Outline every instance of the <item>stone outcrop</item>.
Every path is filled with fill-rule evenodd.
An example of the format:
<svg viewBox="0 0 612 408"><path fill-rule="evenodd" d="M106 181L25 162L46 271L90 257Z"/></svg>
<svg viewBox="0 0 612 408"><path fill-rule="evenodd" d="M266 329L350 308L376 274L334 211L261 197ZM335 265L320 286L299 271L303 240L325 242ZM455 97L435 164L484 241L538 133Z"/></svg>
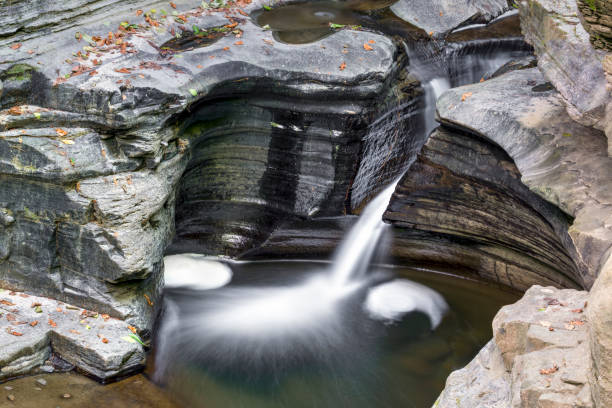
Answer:
<svg viewBox="0 0 612 408"><path fill-rule="evenodd" d="M54 371L52 365L44 364L50 360L52 352L83 372L101 381L106 381L118 376L129 374L143 367L145 354L139 339L125 322L103 315L46 298L17 293L0 289L0 381L30 373Z"/></svg>
<svg viewBox="0 0 612 408"><path fill-rule="evenodd" d="M438 0L433 1L427 0L400 0L391 6L391 10L399 17L405 21L423 30L433 36L439 37L445 35L454 29L461 26L474 23L486 23L510 9L507 0L462 0L458 1Z"/></svg>
<svg viewBox="0 0 612 408"><path fill-rule="evenodd" d="M519 307L497 319L494 325L495 347L491 346L466 369L451 376L440 401L450 405L450 396L461 392L461 384L465 385L469 375L475 371L496 383L491 386L501 389L499 396L509 395L509 400L494 403L503 406L585 406L606 406L610 404L611 331L610 320L612 305L609 299L610 283L610 254L612 246L612 203L611 188L612 160L607 154L605 134L574 121L566 114L564 97L535 69L526 69L508 73L479 84L452 89L438 99L438 113L443 126L459 129L477 137L483 137L501 147L513 160L526 186L572 218L569 234L577 252L572 255L577 265L584 264L581 270L583 287L588 288L595 282L587 307L577 307L572 309L585 309L588 317L588 328L579 344L565 345L561 351L545 349L532 353L535 340L529 340L529 332L538 330L548 337L555 335L531 327L526 330L524 324L504 337L497 330L511 327L498 323L509 316L533 309L528 307ZM562 356L569 365L578 365L580 380L562 377L543 382L536 374L537 364L556 361ZM477 384L475 389L467 387L463 394L474 399L473 406L489 406L490 402L478 402L479 395L486 392ZM500 372L496 363L502 355L508 376ZM510 392L498 381L509 381ZM537 339L540 343L558 341L552 338L547 340ZM522 302L527 302L530 290ZM528 377L531 372L536 378Z"/></svg>
<svg viewBox="0 0 612 408"><path fill-rule="evenodd" d="M538 282L563 287L581 287L583 283L580 268L573 260L578 257L567 232L568 226L567 217L556 208L529 190L520 180L520 173L505 152L495 145L483 139L438 128L429 138L418 158L399 183L384 216L395 227L392 254L398 260L422 263L432 262L474 271L481 278L523 290ZM426 235L427 245L417 245L415 241L423 241Z"/></svg>
<svg viewBox="0 0 612 408"><path fill-rule="evenodd" d="M118 318L136 327L146 339L157 313L162 283L162 256L174 234L175 208L179 208L177 235L193 246L202 242L191 238L187 221L204 214L209 225L196 225L196 234L214 237L197 252L236 255L249 249L280 221L316 213L343 214L349 186L358 168L362 139L388 100L403 92L392 85L404 61L392 40L376 34L346 29L314 43L296 47L279 42L235 9L230 10L194 9L189 1L176 1L176 16L163 10L167 2L77 1L45 4L45 8L32 8L29 1L0 4L3 34L0 40L0 254L0 286L12 290L23 290ZM245 14L262 5L255 1L239 10ZM374 40L371 51L362 45ZM245 221L235 225L236 213Z"/></svg>
<svg viewBox="0 0 612 408"><path fill-rule="evenodd" d="M458 407L483 408L576 407L594 407L588 378L591 367L588 356L588 322L585 317L588 295L587 291L565 290L535 285L516 303L502 308L496 316L493 323L494 337L466 367L451 374L447 381L445 389L433 406L437 408Z"/></svg>
<svg viewBox="0 0 612 408"><path fill-rule="evenodd" d="M612 196L611 179L604 176L612 173L612 160L606 154L606 139L603 133L575 122L565 112L565 105L561 96L543 77L537 69L528 69L509 73L482 83L452 89L440 97L437 104L440 119L445 126L455 127L471 133L482 136L503 148L514 161L521 175L521 181L529 188L573 218L569 233L578 253L577 263L584 263L582 280L584 288L591 288L605 261L605 255L612 245Z"/></svg>
<svg viewBox="0 0 612 408"><path fill-rule="evenodd" d="M591 41L594 47L612 51L612 4L606 0L578 0L577 2L580 13L581 21L586 30L591 34Z"/></svg>
<svg viewBox="0 0 612 408"><path fill-rule="evenodd" d="M533 45L538 58L538 66L544 75L549 80L562 96L568 112L573 119L587 126L592 126L605 132L608 138L607 154L612 155L612 83L604 69L605 52L593 49L591 45L589 35L580 22L578 7L575 0L562 1L544 0L519 1L522 30L526 41Z"/></svg>

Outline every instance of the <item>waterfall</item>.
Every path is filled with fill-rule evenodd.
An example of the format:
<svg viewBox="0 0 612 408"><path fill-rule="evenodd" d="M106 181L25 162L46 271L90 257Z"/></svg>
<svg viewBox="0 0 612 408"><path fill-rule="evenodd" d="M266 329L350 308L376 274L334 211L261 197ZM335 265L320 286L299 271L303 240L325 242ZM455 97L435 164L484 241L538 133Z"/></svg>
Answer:
<svg viewBox="0 0 612 408"><path fill-rule="evenodd" d="M391 197L399 180L399 178L378 194L365 208L362 212L357 222L351 229L335 252L331 269L333 284L339 286L345 286L352 280L359 279L363 276L369 265L372 257L384 228L387 224L382 221L382 217L389 203Z"/></svg>

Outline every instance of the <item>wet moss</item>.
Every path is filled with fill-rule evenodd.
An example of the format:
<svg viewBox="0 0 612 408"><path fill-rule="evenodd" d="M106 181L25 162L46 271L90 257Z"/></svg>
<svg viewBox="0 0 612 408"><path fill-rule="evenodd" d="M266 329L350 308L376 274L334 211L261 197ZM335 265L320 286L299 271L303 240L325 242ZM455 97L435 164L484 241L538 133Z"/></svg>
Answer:
<svg viewBox="0 0 612 408"><path fill-rule="evenodd" d="M8 69L0 73L0 80L5 81L29 81L32 77L32 73L37 70L30 65L24 64L15 64Z"/></svg>

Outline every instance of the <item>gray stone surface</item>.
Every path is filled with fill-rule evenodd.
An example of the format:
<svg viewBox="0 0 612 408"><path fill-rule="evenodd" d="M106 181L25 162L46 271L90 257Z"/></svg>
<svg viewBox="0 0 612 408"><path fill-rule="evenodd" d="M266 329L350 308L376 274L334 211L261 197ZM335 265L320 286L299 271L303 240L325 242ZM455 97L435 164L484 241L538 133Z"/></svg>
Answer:
<svg viewBox="0 0 612 408"><path fill-rule="evenodd" d="M0 381L26 374L38 372L52 353L59 356L79 369L102 381L130 373L143 367L145 356L143 347L135 340L128 337L133 334L127 323L101 314L76 307L53 300L0 289Z"/></svg>
<svg viewBox="0 0 612 408"><path fill-rule="evenodd" d="M519 2L520 7L521 25L526 41L533 45L538 59L538 65L544 75L561 94L571 117L583 124L605 131L608 137L607 153L612 156L612 99L611 88L606 78L602 62L606 52L595 50L591 45L589 35L580 22L576 0L559 1L553 0L529 0Z"/></svg>
<svg viewBox="0 0 612 408"><path fill-rule="evenodd" d="M433 0L400 0L391 6L391 10L399 17L413 25L422 29L431 35L437 37L443 36L458 27L473 23L486 23L510 9L507 0Z"/></svg>
<svg viewBox="0 0 612 408"><path fill-rule="evenodd" d="M566 114L563 99L546 81L537 69L528 69L509 73L500 77L474 85L455 88L442 95L437 104L439 117L446 126L457 127L482 136L502 147L514 161L521 174L521 179L530 189L574 218L569 234L578 252L577 262L584 262L587 268L582 268L584 287L590 288L606 260L607 251L612 247L612 178L605 176L612 174L612 159L606 155L606 139L603 133L576 123Z"/></svg>
<svg viewBox="0 0 612 408"><path fill-rule="evenodd" d="M376 34L346 29L312 44L296 46L275 42L270 31L263 30L236 10L192 9L193 1L176 1L176 11L165 2L140 1L128 3L108 0L47 3L19 1L1 4L0 79L3 88L0 105L0 286L40 294L114 316L148 332L159 307L163 252L174 234L175 206L180 209L178 235L189 238L189 217L209 216L196 232L202 235L212 230L210 245L199 249L212 254L238 255L266 237L266 229L280 220L318 212L342 214L360 142L400 66L397 49L391 40ZM212 41L196 36L193 26L209 30ZM256 0L240 10L246 14L262 5ZM237 213L246 217L238 226L232 218ZM233 160L249 154L252 161ZM369 52L362 45L375 40ZM199 183L202 172L207 175L205 184Z"/></svg>
<svg viewBox="0 0 612 408"><path fill-rule="evenodd" d="M581 265L576 264L577 252L567 232L569 225L564 214L522 184L520 174L510 157L497 146L481 138L455 132L442 128L433 132L417 159L398 184L384 217L395 227L392 254L402 262L434 262L439 265L459 266L473 271L482 278L523 290L534 284L548 284L563 287L581 288L582 281ZM423 236L428 236L426 245L416 244L412 241L423 241Z"/></svg>
<svg viewBox="0 0 612 408"><path fill-rule="evenodd" d="M517 303L503 307L496 316L493 323L494 337L468 366L451 374L447 381L445 389L434 406L438 408L454 407L489 408L523 408L538 407L555 408L578 407L594 407L588 378L591 367L590 359L585 357L589 355L588 330L589 324L584 316L587 309L588 291L564 290L536 285L529 289Z"/></svg>

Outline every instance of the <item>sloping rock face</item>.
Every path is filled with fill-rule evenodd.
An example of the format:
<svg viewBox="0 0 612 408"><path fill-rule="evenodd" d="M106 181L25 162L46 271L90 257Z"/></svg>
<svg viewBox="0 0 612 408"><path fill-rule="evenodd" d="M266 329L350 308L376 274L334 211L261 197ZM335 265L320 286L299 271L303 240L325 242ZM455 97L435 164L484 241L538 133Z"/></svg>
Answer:
<svg viewBox="0 0 612 408"><path fill-rule="evenodd" d="M391 6L391 10L400 18L436 37L445 35L454 29L463 25L474 23L486 23L510 9L507 0L461 0L457 1L437 0L433 1L427 0L400 0Z"/></svg>
<svg viewBox="0 0 612 408"><path fill-rule="evenodd" d="M494 337L466 367L452 373L447 380L446 388L433 406L437 408L456 407L486 408L571 407L594 407L588 378L591 366L588 357L588 325L584 313L588 295L587 291L565 290L535 285L516 303L502 308L496 316L493 323Z"/></svg>
<svg viewBox="0 0 612 408"><path fill-rule="evenodd" d="M581 21L586 30L591 34L591 41L594 47L612 51L612 5L609 1L603 0L578 0L577 4L580 11Z"/></svg>
<svg viewBox="0 0 612 408"><path fill-rule="evenodd" d="M461 394L471 401L470 406L548 406L552 407L575 406L608 406L612 401L610 374L612 350L610 317L612 313L610 290L612 234L612 178L612 160L605 151L606 139L603 133L577 123L566 114L564 99L535 68L508 73L480 84L453 89L442 95L437 104L439 116L444 126L457 128L496 143L512 158L526 186L574 219L568 233L577 251L568 253L578 265L584 287L589 288L595 282L587 304L573 307L563 319L575 313L582 315L577 323L566 322L570 331L589 325L581 341L565 344L565 335L558 339L547 329L499 323L508 317L535 310L533 306L518 307L508 313L501 312L494 324L495 347L491 346L465 370L452 375L438 406L452 406L450 396ZM489 380L496 382L490 386L500 389L500 400L495 402L481 400ZM466 386L474 372L488 378L472 387ZM548 301L562 306L572 302L560 300L561 294L555 293ZM503 357L507 375L492 367ZM555 361L564 361L567 367L578 367L564 374L563 366ZM550 317L545 315L539 326L549 327ZM541 351L541 344L553 344L562 351L551 349L548 345ZM562 374L558 379L544 377L558 372ZM580 302L587 301L586 292L581 292ZM523 301L529 303L530 292L538 288L528 291ZM538 338L531 341L529 332ZM587 315L587 321L582 316L583 310Z"/></svg>
<svg viewBox="0 0 612 408"><path fill-rule="evenodd" d="M498 147L483 139L441 128L431 135L416 161L398 184L384 217L395 226L393 254L398 259L453 265L473 270L483 278L525 291L531 285L544 282L562 287L581 287L583 275L574 261L576 252L567 233L568 225L567 217L552 205L531 192L520 180L520 174L510 158ZM415 245L415 241L422 241L424 235L428 236L429 246Z"/></svg>
<svg viewBox="0 0 612 408"><path fill-rule="evenodd" d="M232 255L249 248L254 239L260 239L278 219L318 212L343 213L351 180L360 164L354 158L361 151L361 139L396 89L390 85L403 62L393 41L372 33L344 29L318 42L297 47L273 41L272 34L242 16L261 5L255 2L240 10L190 10L191 1L176 1L176 16L165 10L167 2L120 2L110 1L89 2L73 1L35 7L27 1L0 4L3 34L0 40L0 272L0 287L46 296L115 317L137 327L145 338L157 313L162 282L162 256L174 232L175 208L182 210L176 219L180 236L189 238L188 221L204 214L223 235L203 250ZM228 224L237 212L247 221L233 229ZM352 51L341 69L339 56L348 47ZM362 47L372 39L372 51Z"/></svg>
<svg viewBox="0 0 612 408"><path fill-rule="evenodd" d="M605 52L596 50L591 45L589 35L580 22L578 8L575 0L559 2L551 0L529 0L520 2L521 25L526 41L533 45L538 58L538 66L544 75L560 93L567 106L567 110L572 118L587 126L592 126L605 132L608 138L607 154L612 155L612 83L608 78L604 66Z"/></svg>
<svg viewBox="0 0 612 408"><path fill-rule="evenodd" d="M442 95L437 104L439 116L443 124L483 136L502 147L514 161L525 185L574 219L569 234L578 252L578 262L584 262L587 268L581 269L583 286L590 289L605 261L605 255L612 245L612 191L611 180L603 175L612 174L612 161L605 152L606 140L603 133L577 123L567 116L562 97L546 81L536 68L512 72L480 84L455 88Z"/></svg>

